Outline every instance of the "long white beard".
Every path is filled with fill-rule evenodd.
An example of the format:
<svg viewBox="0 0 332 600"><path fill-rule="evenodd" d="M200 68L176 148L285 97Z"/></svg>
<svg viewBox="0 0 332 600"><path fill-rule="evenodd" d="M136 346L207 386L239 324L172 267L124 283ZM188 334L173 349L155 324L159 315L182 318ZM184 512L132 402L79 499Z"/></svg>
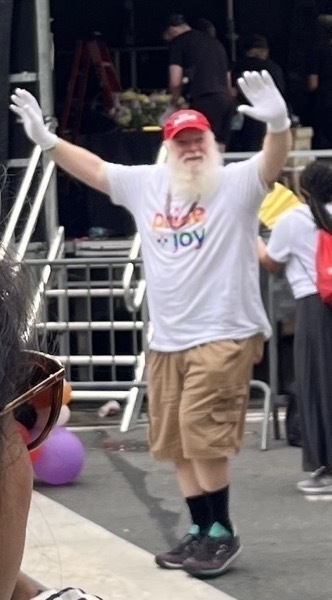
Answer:
<svg viewBox="0 0 332 600"><path fill-rule="evenodd" d="M179 159L177 153L170 144L168 151L167 162L169 167L170 183L170 192L172 196L177 198L185 203L191 203L198 200L202 204L213 195L217 188L219 183L219 174L220 154L213 139L211 142L211 146L206 156L198 152L192 153L188 153ZM202 159L196 162L185 159L196 157L195 156Z"/></svg>

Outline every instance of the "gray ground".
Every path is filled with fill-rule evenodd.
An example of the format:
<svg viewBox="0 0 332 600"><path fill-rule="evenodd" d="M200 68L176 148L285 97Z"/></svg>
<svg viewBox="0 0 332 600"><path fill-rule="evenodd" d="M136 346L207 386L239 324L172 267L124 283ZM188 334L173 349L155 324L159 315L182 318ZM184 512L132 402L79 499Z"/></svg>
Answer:
<svg viewBox="0 0 332 600"><path fill-rule="evenodd" d="M239 600L332 600L331 552L332 532L332 504L328 501L309 501L296 491L295 482L302 477L300 470L300 449L288 447L284 440L272 442L270 451L259 451L260 424L248 424L244 449L239 457L233 460L231 498L232 515L242 539L244 550L233 569L219 578L212 580L208 583ZM172 469L169 465L156 463L150 458L145 441L146 431L143 425L128 433L121 435L116 427L105 430L78 433L86 448L86 466L78 480L70 486L54 487L37 484L36 489L112 532L153 553L173 544L175 540L185 532L188 522L187 511L179 497Z"/></svg>

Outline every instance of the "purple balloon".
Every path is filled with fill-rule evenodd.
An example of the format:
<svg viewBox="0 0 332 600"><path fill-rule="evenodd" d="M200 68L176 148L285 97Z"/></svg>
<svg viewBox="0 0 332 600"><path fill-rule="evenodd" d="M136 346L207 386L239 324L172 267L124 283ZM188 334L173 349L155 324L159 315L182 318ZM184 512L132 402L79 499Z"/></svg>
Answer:
<svg viewBox="0 0 332 600"><path fill-rule="evenodd" d="M65 428L61 427L56 427L42 444L40 455L33 464L33 470L38 479L46 483L53 485L62 485L72 482L80 473L84 465L84 459L85 453L83 445L77 436Z"/></svg>

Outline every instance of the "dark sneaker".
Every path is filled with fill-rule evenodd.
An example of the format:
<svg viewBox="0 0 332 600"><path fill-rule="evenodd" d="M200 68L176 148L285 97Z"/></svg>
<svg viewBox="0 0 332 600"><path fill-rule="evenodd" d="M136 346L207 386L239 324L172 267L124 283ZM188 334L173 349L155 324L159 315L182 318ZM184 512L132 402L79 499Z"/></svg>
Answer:
<svg viewBox="0 0 332 600"><path fill-rule="evenodd" d="M201 539L200 530L197 525L193 525L189 531L173 550L155 555L155 562L161 567L167 569L181 569L185 560L192 555L197 545Z"/></svg>
<svg viewBox="0 0 332 600"><path fill-rule="evenodd" d="M189 574L199 578L217 577L226 571L235 558L241 553L241 547L238 535L232 535L223 527L218 523L214 523L209 532L198 544L193 554L183 562L183 569Z"/></svg>
<svg viewBox="0 0 332 600"><path fill-rule="evenodd" d="M307 480L304 480L297 483L297 489L305 494L316 495L332 494L332 476L328 470L323 466L312 473Z"/></svg>

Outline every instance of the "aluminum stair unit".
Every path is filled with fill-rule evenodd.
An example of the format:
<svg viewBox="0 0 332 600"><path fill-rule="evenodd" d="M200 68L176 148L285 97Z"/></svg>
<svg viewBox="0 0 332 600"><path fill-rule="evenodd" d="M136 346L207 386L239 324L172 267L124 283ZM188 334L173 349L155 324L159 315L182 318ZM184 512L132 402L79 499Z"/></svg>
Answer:
<svg viewBox="0 0 332 600"><path fill-rule="evenodd" d="M107 414L107 404L112 400L117 400L122 407L122 418L120 429L125 432L137 419L145 391L144 375L146 343L149 327L145 295L145 283L142 263L139 257L140 244L137 233L133 239L103 241L103 252L107 252L107 257L86 256L88 249L83 249L84 258L71 257L54 260L52 264L52 274L45 292L43 312L38 323L40 337L51 351L61 358L66 367L66 377L73 387L72 397L73 407L94 409L101 414ZM28 261L32 268L40 270L44 264L43 260ZM98 249L98 241L91 253Z"/></svg>

